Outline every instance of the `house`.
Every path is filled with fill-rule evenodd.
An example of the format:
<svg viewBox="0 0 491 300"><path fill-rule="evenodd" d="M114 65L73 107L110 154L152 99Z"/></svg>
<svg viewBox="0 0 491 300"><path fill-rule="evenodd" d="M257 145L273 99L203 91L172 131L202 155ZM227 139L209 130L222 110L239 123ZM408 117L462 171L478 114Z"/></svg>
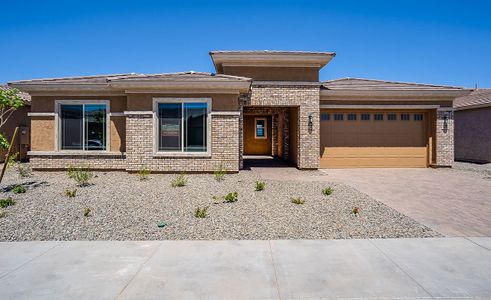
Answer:
<svg viewBox="0 0 491 300"><path fill-rule="evenodd" d="M470 91L455 87L349 78L319 82L319 71L334 58L335 53L326 52L278 51L210 51L216 73L192 72L157 74L123 74L31 80L12 82L9 84L32 95L31 123L31 149L29 155L34 169L61 169L73 165L82 165L97 169L118 169L132 172L144 167L161 172L210 172L220 167L236 172L243 167L244 155L270 155L290 161L300 169L363 167L406 167L451 166L453 161L453 99L467 95Z"/></svg>
<svg viewBox="0 0 491 300"><path fill-rule="evenodd" d="M455 160L482 163L491 163L491 89L477 89L469 95L457 98L454 103L455 113Z"/></svg>
<svg viewBox="0 0 491 300"><path fill-rule="evenodd" d="M18 159L22 161L27 160L27 155L29 148L29 130L30 124L28 114L30 111L30 103L31 99L30 95L24 92L21 92L20 95L24 103L24 106L14 111L10 117L8 118L6 123L2 126L1 130L5 135L9 142L11 141L14 132L16 127L19 127L18 134L17 138L13 141L12 147L11 154L18 153ZM0 151L0 162L4 162L7 151ZM8 85L0 85L0 89L9 89Z"/></svg>

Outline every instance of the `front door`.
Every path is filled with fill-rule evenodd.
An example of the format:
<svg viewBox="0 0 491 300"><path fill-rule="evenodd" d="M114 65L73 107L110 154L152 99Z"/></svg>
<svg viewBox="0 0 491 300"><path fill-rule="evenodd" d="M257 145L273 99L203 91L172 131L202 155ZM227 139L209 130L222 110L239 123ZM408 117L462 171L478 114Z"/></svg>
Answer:
<svg viewBox="0 0 491 300"><path fill-rule="evenodd" d="M244 115L244 155L272 155L271 116L260 116Z"/></svg>

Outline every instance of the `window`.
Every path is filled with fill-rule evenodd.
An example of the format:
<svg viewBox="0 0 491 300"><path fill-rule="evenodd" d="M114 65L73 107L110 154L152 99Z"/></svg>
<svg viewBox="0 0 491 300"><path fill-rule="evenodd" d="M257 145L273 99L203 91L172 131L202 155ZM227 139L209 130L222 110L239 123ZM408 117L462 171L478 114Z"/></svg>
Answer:
<svg viewBox="0 0 491 300"><path fill-rule="evenodd" d="M393 121L395 121L397 119L396 114L391 113L387 115L388 120Z"/></svg>
<svg viewBox="0 0 491 300"><path fill-rule="evenodd" d="M334 114L334 120L337 121L342 121L344 119L344 115L342 114Z"/></svg>
<svg viewBox="0 0 491 300"><path fill-rule="evenodd" d="M255 138L258 139L266 139L267 137L267 119L265 118L255 118Z"/></svg>
<svg viewBox="0 0 491 300"><path fill-rule="evenodd" d="M321 121L328 121L330 119L330 115L327 113L322 113L321 116Z"/></svg>
<svg viewBox="0 0 491 300"><path fill-rule="evenodd" d="M423 114L414 114L413 119L414 117L414 121L422 121L423 119Z"/></svg>
<svg viewBox="0 0 491 300"><path fill-rule="evenodd" d="M362 113L364 114L361 114L361 120L365 121L369 121L370 119L370 114L366 113Z"/></svg>
<svg viewBox="0 0 491 300"><path fill-rule="evenodd" d="M210 106L206 99L195 101L183 99L166 99L165 102L156 102L158 122L158 151L169 152L207 152L208 148L208 115Z"/></svg>
<svg viewBox="0 0 491 300"><path fill-rule="evenodd" d="M381 113L378 113L374 114L374 120L379 121L383 121L384 119L384 115Z"/></svg>
<svg viewBox="0 0 491 300"><path fill-rule="evenodd" d="M347 119L351 121L356 121L357 119L357 114L351 113L350 113L347 115Z"/></svg>
<svg viewBox="0 0 491 300"><path fill-rule="evenodd" d="M410 120L410 116L411 115L407 114L403 113L405 114L401 114L401 120L406 121Z"/></svg>
<svg viewBox="0 0 491 300"><path fill-rule="evenodd" d="M75 100L70 100L61 102L58 107L59 127L59 148L62 150L81 150L94 151L96 150L103 151L107 149L107 116L108 110L106 102L90 103L81 103Z"/></svg>

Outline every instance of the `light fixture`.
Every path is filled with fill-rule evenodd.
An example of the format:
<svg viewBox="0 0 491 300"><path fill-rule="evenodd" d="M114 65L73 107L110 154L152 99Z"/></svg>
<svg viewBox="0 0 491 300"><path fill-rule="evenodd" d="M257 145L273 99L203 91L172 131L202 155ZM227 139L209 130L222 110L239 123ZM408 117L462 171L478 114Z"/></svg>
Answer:
<svg viewBox="0 0 491 300"><path fill-rule="evenodd" d="M449 132L448 131L448 112L444 112L444 114L443 121L444 119L442 130L445 133Z"/></svg>
<svg viewBox="0 0 491 300"><path fill-rule="evenodd" d="M309 133L312 133L313 127L313 116L311 112L308 116L308 127Z"/></svg>

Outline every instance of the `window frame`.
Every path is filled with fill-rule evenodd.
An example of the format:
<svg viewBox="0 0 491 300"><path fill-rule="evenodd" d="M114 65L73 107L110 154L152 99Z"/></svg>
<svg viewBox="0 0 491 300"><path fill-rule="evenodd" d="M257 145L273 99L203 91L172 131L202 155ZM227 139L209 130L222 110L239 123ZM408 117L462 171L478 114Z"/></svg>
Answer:
<svg viewBox="0 0 491 300"><path fill-rule="evenodd" d="M153 109L152 113L153 117L153 152L154 156L173 157L199 156L201 157L205 156L210 157L211 155L212 140L211 129L211 120L212 116L211 112L212 108L212 98L201 98L179 97L155 97L153 100ZM185 152L183 146L181 151L163 151L159 150L159 118L158 114L159 112L158 105L164 103L180 103L181 105L185 103L206 103L207 107L206 138L207 136L206 147L207 152ZM182 122L183 125L181 129L181 145L184 145L184 122ZM182 121L184 121L184 113L181 116Z"/></svg>
<svg viewBox="0 0 491 300"><path fill-rule="evenodd" d="M344 115L344 113L333 113L333 121L343 121L345 120ZM340 119L338 118L339 116L340 118Z"/></svg>
<svg viewBox="0 0 491 300"><path fill-rule="evenodd" d="M254 120L254 135L255 139L268 139L268 118L266 117L255 117ZM257 121L259 120L263 120L265 125L264 126L264 136L257 136Z"/></svg>
<svg viewBox="0 0 491 300"><path fill-rule="evenodd" d="M349 121L357 121L358 119L358 114L356 113L347 113L347 115L346 120ZM354 115L354 118L349 118L352 117L353 117Z"/></svg>
<svg viewBox="0 0 491 300"><path fill-rule="evenodd" d="M111 138L110 127L111 123L110 118L110 100L84 99L78 99L74 100L66 99L61 99L59 100L55 100L55 143L54 148L56 152L74 153L79 152L83 152L89 154L105 153L110 152L110 142ZM61 132L61 119L60 115L61 111L61 105L100 105L102 104L106 106L106 144L105 142L106 150L97 150L75 149L62 149ZM83 126L83 141L85 140L85 122L82 122ZM82 143L84 149L85 147L85 142ZM85 111L83 108L83 114L85 117Z"/></svg>
<svg viewBox="0 0 491 300"><path fill-rule="evenodd" d="M374 115L373 118L374 121L385 121L386 117L385 119L384 113L378 112L373 114ZM381 119L377 119L377 116L381 116Z"/></svg>
<svg viewBox="0 0 491 300"><path fill-rule="evenodd" d="M424 114L422 113L413 113L413 121L419 122L424 121ZM421 117L420 119L418 118Z"/></svg>

